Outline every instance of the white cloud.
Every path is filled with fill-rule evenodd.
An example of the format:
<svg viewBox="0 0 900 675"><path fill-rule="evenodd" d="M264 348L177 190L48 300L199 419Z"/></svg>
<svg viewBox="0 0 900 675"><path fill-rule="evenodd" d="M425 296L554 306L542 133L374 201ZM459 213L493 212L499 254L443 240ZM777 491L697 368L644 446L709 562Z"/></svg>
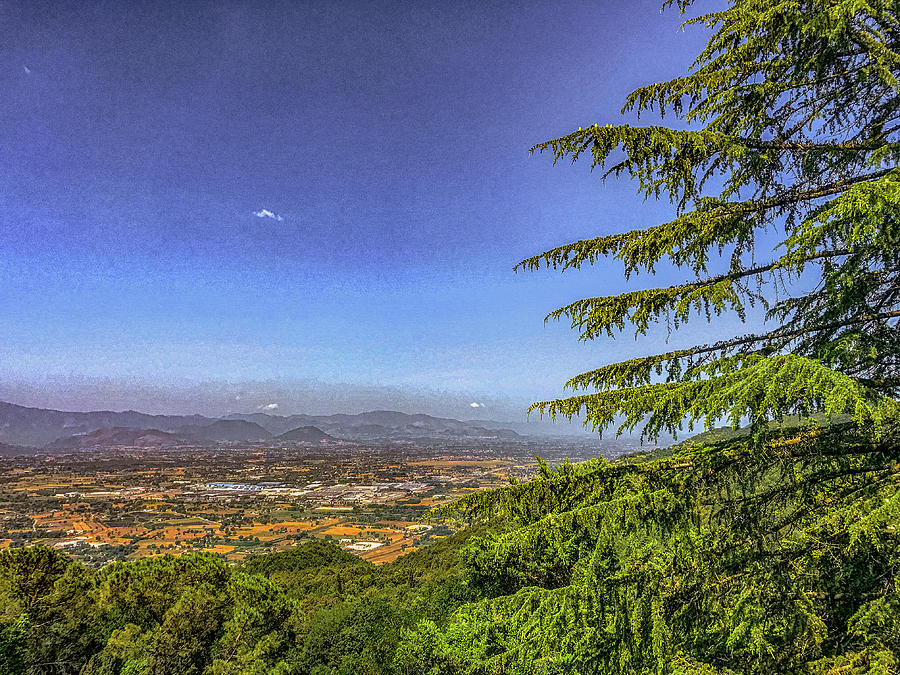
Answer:
<svg viewBox="0 0 900 675"><path fill-rule="evenodd" d="M265 410L277 410L280 406L276 403L268 403L270 404L265 404L258 406L258 409Z"/></svg>
<svg viewBox="0 0 900 675"><path fill-rule="evenodd" d="M484 404L478 403L477 402L473 402L469 404L470 407L475 408L481 408L485 407Z"/></svg>
<svg viewBox="0 0 900 675"><path fill-rule="evenodd" d="M253 212L253 215L260 218L269 218L280 222L284 220L282 216L268 209L263 208L257 211Z"/></svg>
<svg viewBox="0 0 900 675"><path fill-rule="evenodd" d="M31 74L32 71L31 70L28 66L23 66L25 74Z"/></svg>

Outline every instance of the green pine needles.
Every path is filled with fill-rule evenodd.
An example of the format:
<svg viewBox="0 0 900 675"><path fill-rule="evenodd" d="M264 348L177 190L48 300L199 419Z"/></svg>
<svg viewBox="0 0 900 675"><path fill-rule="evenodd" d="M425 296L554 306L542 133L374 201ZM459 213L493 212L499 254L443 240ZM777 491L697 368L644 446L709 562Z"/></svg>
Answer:
<svg viewBox="0 0 900 675"><path fill-rule="evenodd" d="M675 220L641 230L570 243L520 262L516 269L529 271L544 266L568 271L610 256L620 261L628 278L667 263L694 276L680 285L580 300L550 313L547 319L568 319L584 341L614 335L631 325L639 335L661 320L675 328L699 315L707 320L728 311L744 318L748 307L758 304L766 309L770 330L609 366L574 377L566 385L572 389L599 389L597 393L534 404L533 409L570 418L580 413L600 432L623 414L627 430L650 418L644 430L651 438L701 419L707 428L723 418L735 423L746 415L756 424L787 413L844 412L880 426L886 406L900 390L900 154L898 4L890 2L781 2L741 0L725 10L690 20L716 29L688 76L638 89L627 98L625 109L671 113L701 129L594 125L531 148L574 161L585 155L609 175L632 177L644 196L669 198L678 208ZM773 255L755 246L761 232L781 234ZM796 292L800 278L818 280L810 291ZM709 268L723 258L728 268L711 276ZM819 366L847 377L812 372ZM667 386L649 386L657 375Z"/></svg>

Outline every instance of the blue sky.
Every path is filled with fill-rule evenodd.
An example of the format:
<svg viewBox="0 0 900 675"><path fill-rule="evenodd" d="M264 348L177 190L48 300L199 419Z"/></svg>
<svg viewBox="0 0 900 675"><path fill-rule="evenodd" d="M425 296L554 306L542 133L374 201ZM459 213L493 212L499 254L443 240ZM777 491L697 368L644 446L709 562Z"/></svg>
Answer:
<svg viewBox="0 0 900 675"><path fill-rule="evenodd" d="M229 412L277 403L282 413L398 407L461 417L517 418L528 402L557 395L565 379L585 369L661 347L665 328L637 342L630 336L584 345L563 325L543 325L546 312L582 296L618 293L627 287L613 262L571 276L550 272L514 274L511 267L522 258L567 241L654 224L672 215L669 204L641 201L628 181L602 181L586 164L553 166L550 156L529 156L529 146L591 123L621 123L620 104L632 88L683 73L706 39L702 29L681 30L677 11L659 12L659 0L572 2L420 2L13 2L0 5L6 41L0 62L0 162L0 397L67 408L130 407L159 411ZM710 337L700 323L674 338L673 345ZM664 271L651 281L639 278L631 284L669 284L679 278ZM728 335L736 324L726 319L715 328Z"/></svg>

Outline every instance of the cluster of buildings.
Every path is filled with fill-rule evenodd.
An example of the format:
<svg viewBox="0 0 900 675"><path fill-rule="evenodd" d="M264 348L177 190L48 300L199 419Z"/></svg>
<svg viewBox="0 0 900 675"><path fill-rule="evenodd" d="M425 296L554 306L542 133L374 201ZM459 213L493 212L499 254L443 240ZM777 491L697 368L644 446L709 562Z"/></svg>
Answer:
<svg viewBox="0 0 900 675"><path fill-rule="evenodd" d="M433 488L432 484L408 481L362 485L354 484L342 484L326 485L322 482L311 482L301 487L287 486L280 482L241 483L235 482L209 482L191 486L185 496L202 499L221 499L255 497L282 499L288 498L309 500L320 506L343 504L349 505L369 503L385 503L408 497L411 494L427 492Z"/></svg>

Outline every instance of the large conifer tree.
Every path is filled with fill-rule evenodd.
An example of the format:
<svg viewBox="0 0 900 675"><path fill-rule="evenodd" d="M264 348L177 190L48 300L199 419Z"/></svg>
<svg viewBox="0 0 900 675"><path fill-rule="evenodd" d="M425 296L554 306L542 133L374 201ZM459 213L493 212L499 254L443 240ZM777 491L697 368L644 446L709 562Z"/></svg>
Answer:
<svg viewBox="0 0 900 675"><path fill-rule="evenodd" d="M641 334L660 318L675 326L694 317L734 312L743 317L750 304L763 305L772 324L769 330L598 368L572 378L566 385L573 390L594 389L598 392L535 406L568 417L581 410L596 428L604 428L620 413L630 429L649 416L649 435L703 418L708 425L724 416L736 423L747 415L756 423L789 411L851 412L859 422L882 422L884 398L900 392L900 101L900 2L739 0L728 9L691 20L717 29L688 76L642 88L630 94L624 109L673 113L696 128L686 131L657 126L590 126L532 149L553 152L555 159L589 157L594 167L635 179L642 195L671 199L679 211L672 221L644 229L567 244L521 262L519 268L577 269L602 257L618 258L628 278L667 262L692 275L678 286L635 290L618 296L582 299L552 313L548 318L569 318L584 340L613 335L630 324ZM757 251L756 238L764 232L782 235L773 255L769 245ZM795 280L817 281L812 291L799 291ZM709 271L724 256L726 265L717 275ZM651 384L653 373L664 375L665 382Z"/></svg>
<svg viewBox="0 0 900 675"><path fill-rule="evenodd" d="M650 438L699 424L750 422L752 433L718 444L689 444L660 459L588 463L541 470L533 481L467 497L446 511L499 524L499 534L478 539L464 551L470 584L486 597L460 609L440 632L430 623L404 639L419 660L402 666L439 672L502 673L900 673L900 445L897 440L900 340L900 3L894 0L731 0L725 9L688 21L712 29L712 36L688 75L639 89L629 96L624 109L676 116L688 128L595 124L533 147L557 160L586 158L609 175L635 179L640 194L672 200L678 211L672 221L631 232L571 243L520 262L518 269L558 268L569 272L611 256L635 282L665 263L685 272L683 284L580 300L549 314L551 319L568 318L583 340L611 337L631 326L641 335L657 320L679 324L762 306L769 322L762 331L595 368L567 382L576 395L532 406L555 417L582 415L595 430L640 428ZM788 413L800 416L800 428L776 424ZM691 0L666 1L686 11Z"/></svg>

